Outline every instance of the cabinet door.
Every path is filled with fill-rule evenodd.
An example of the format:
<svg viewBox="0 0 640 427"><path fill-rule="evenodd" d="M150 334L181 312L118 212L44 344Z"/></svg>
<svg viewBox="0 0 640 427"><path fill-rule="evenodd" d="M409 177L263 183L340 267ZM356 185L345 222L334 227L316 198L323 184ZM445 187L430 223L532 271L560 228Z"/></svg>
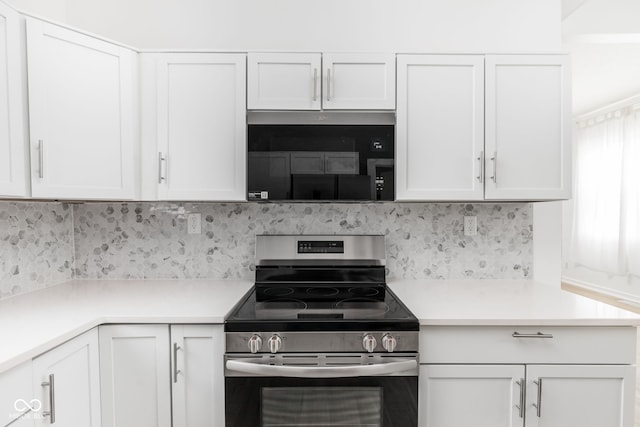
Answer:
<svg viewBox="0 0 640 427"><path fill-rule="evenodd" d="M32 362L30 360L21 365L10 370L0 374L0 426L10 425L13 427L34 427L34 419L42 408L42 402L34 396L32 385Z"/></svg>
<svg viewBox="0 0 640 427"><path fill-rule="evenodd" d="M526 427L632 427L634 423L635 368L631 366L571 365L527 365L527 382Z"/></svg>
<svg viewBox="0 0 640 427"><path fill-rule="evenodd" d="M22 65L24 61L21 54L23 43L20 33L19 15L7 5L0 3L0 196L29 196L26 159L27 144L25 134L25 115L23 99L25 92L25 75Z"/></svg>
<svg viewBox="0 0 640 427"><path fill-rule="evenodd" d="M525 370L523 365L421 365L419 384L419 427L522 427L524 420L524 414L519 408L523 391L518 383L524 383Z"/></svg>
<svg viewBox="0 0 640 427"><path fill-rule="evenodd" d="M100 370L102 409L102 424L106 427L171 427L171 419L169 329L167 325L108 325L99 327L100 349Z"/></svg>
<svg viewBox="0 0 640 427"><path fill-rule="evenodd" d="M571 101L569 59L566 55L488 55L486 59L486 158L487 177L485 191L485 198L506 200L521 199L527 200L566 199L570 197L571 177Z"/></svg>
<svg viewBox="0 0 640 427"><path fill-rule="evenodd" d="M248 103L248 110L319 110L321 105L321 55L317 53L250 53L248 57L247 77Z"/></svg>
<svg viewBox="0 0 640 427"><path fill-rule="evenodd" d="M173 427L216 427L224 425L224 382L223 359L225 348L223 325L171 325L172 355Z"/></svg>
<svg viewBox="0 0 640 427"><path fill-rule="evenodd" d="M101 426L100 413L100 388L99 367L98 330L94 329L38 357L33 360L33 388L35 397L42 403L42 413L51 413L36 420L36 426L47 426L51 424L62 427L97 427Z"/></svg>
<svg viewBox="0 0 640 427"><path fill-rule="evenodd" d="M372 109L381 110L386 109L393 110L395 106L395 56L391 54L350 54L324 53L323 58L323 98L322 105L324 109Z"/></svg>
<svg viewBox="0 0 640 427"><path fill-rule="evenodd" d="M240 201L246 200L246 56L242 54L204 54L168 54L159 56L157 68L158 87L157 106L158 168L158 195L161 200L195 200Z"/></svg>
<svg viewBox="0 0 640 427"><path fill-rule="evenodd" d="M134 144L136 139L135 124L137 120L135 110L136 52L65 28L28 18L27 25L29 100L31 148L32 194L37 197L96 199L130 199L134 197Z"/></svg>
<svg viewBox="0 0 640 427"><path fill-rule="evenodd" d="M482 56L432 55L398 55L398 95L396 139L397 161L396 171L397 179L396 200L483 200L483 175L482 164L484 141L484 77Z"/></svg>

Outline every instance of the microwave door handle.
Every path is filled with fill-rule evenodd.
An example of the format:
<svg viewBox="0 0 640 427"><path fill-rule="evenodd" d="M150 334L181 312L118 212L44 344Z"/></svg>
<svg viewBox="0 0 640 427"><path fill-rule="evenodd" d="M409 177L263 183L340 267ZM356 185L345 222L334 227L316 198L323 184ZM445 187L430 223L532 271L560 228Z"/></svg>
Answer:
<svg viewBox="0 0 640 427"><path fill-rule="evenodd" d="M226 365L227 369L233 371L260 376L287 377L310 378L334 378L347 377L378 376L389 375L417 369L418 365L416 360L406 360L386 363L366 365L324 367L311 367L268 365L260 363L242 361L238 360L227 360Z"/></svg>

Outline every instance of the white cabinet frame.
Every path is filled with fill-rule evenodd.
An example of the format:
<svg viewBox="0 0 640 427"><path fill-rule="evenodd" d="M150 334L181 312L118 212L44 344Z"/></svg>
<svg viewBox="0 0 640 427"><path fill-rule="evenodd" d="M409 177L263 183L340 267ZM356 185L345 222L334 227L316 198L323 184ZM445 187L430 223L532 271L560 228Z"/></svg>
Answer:
<svg viewBox="0 0 640 427"><path fill-rule="evenodd" d="M483 200L484 196L483 180L484 124L484 57L480 55L399 55L397 59L397 113L396 136L396 200L403 201L434 200L438 201Z"/></svg>
<svg viewBox="0 0 640 427"><path fill-rule="evenodd" d="M28 148L26 122L27 124L26 97L26 72L25 61L23 56L25 47L24 36L21 31L23 18L6 4L0 2L0 196L19 197L28 197L30 193L30 184L28 172Z"/></svg>
<svg viewBox="0 0 640 427"><path fill-rule="evenodd" d="M150 80L142 85L143 97L142 125L143 153L142 169L143 199L217 201L246 201L246 165L247 161L246 132L246 54L185 53L145 54L142 59L143 79Z"/></svg>
<svg viewBox="0 0 640 427"><path fill-rule="evenodd" d="M137 139L137 53L129 49L59 26L32 18L27 18L27 31L32 193L34 197L74 199L113 199L126 200L135 198L135 173L137 161L136 143Z"/></svg>
<svg viewBox="0 0 640 427"><path fill-rule="evenodd" d="M571 193L571 76L568 55L486 55L486 101L486 123L485 154L486 166L485 200L549 200L569 198Z"/></svg>
<svg viewBox="0 0 640 427"><path fill-rule="evenodd" d="M223 355L225 350L224 327L220 325L171 325L171 339L173 427L213 427L224 426L225 409Z"/></svg>

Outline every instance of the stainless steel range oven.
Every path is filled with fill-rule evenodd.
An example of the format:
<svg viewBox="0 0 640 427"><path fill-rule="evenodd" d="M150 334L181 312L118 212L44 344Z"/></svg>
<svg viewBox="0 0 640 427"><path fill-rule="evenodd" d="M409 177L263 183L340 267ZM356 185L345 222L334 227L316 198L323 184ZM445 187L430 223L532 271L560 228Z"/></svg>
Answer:
<svg viewBox="0 0 640 427"><path fill-rule="evenodd" d="M384 236L256 236L256 283L228 315L225 323L226 339L225 369L226 427L348 426L353 427L417 427L418 379L418 320L386 286Z"/></svg>

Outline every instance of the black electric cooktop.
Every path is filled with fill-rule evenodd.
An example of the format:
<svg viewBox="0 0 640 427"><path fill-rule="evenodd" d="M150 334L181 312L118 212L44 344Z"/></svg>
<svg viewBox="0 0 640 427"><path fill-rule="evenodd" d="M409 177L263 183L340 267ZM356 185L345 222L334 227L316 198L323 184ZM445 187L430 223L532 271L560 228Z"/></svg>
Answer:
<svg viewBox="0 0 640 427"><path fill-rule="evenodd" d="M227 317L225 324L225 331L230 332L309 331L342 331L369 330L373 331L398 330L415 331L419 330L419 321L395 295L383 283L366 286L356 286L352 284L314 284L299 286L288 284L264 286L258 283L239 301Z"/></svg>

